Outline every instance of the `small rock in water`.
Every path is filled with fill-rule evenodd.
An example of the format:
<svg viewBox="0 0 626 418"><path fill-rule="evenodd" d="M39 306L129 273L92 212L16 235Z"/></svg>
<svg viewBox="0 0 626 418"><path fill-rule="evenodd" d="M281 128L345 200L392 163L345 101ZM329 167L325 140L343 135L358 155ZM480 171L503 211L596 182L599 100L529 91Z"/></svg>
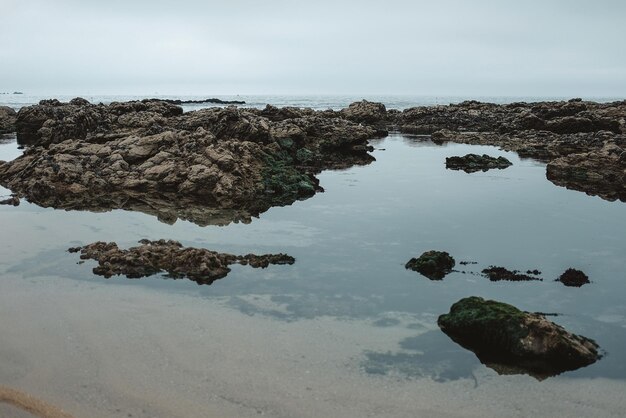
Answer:
<svg viewBox="0 0 626 418"><path fill-rule="evenodd" d="M165 271L173 278L188 278L200 284L210 284L214 281L224 277L231 271L228 265L235 264L248 265L255 268L264 268L272 264L293 264L296 260L287 254L245 255L236 255L216 252L201 248L183 247L179 242L171 240L160 240L156 241L140 240L141 245L124 250L119 249L116 243L97 242L81 247L74 247L67 249L71 253L81 252L80 258L84 260L91 259L98 261L99 265L93 269L93 273L108 278L114 275L124 275L129 278L140 278L156 274Z"/></svg>
<svg viewBox="0 0 626 418"><path fill-rule="evenodd" d="M556 281L560 281L562 283L566 286L573 287L580 287L586 284L590 283L588 276L584 272L572 268L568 268Z"/></svg>
<svg viewBox="0 0 626 418"><path fill-rule="evenodd" d="M515 270L511 271L503 267L491 266L488 268L482 270L482 273L492 281L503 281L501 280L510 281L542 281L542 279L538 277L534 277L519 273L519 271Z"/></svg>
<svg viewBox="0 0 626 418"><path fill-rule="evenodd" d="M573 370L592 364L601 358L596 342L588 338L570 333L558 325L546 319L543 315L522 311L511 305L491 300L485 300L479 297L467 297L453 304L448 314L441 315L438 319L438 325L450 338L462 346L474 352L481 362L501 374L528 374L540 380L569 370Z"/></svg>
<svg viewBox="0 0 626 418"><path fill-rule="evenodd" d="M468 173L480 171L487 171L491 169L505 169L513 164L507 159L503 157L494 157L484 154L482 156L475 154L468 154L462 157L456 156L446 158L446 168L454 170L462 170Z"/></svg>
<svg viewBox="0 0 626 418"><path fill-rule="evenodd" d="M432 280L440 280L448 274L455 265L455 260L446 252L432 250L423 253L419 258L413 258L406 263L405 268L418 272Z"/></svg>

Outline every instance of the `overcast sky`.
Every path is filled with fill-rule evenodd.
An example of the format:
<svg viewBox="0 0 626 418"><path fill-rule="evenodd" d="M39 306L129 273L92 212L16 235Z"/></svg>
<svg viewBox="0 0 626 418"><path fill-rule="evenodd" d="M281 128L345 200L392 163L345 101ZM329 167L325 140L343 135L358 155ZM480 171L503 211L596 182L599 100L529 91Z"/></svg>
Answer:
<svg viewBox="0 0 626 418"><path fill-rule="evenodd" d="M540 1L470 0L285 1L277 0L170 1L160 0L0 0L0 90L50 93L179 94L385 94L488 96L599 96L626 97L626 0L544 0Z"/></svg>

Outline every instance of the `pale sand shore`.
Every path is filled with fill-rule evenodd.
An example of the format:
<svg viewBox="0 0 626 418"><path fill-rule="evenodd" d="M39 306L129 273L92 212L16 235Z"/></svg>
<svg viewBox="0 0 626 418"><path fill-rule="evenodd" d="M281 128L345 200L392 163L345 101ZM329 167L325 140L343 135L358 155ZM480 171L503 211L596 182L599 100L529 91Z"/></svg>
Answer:
<svg viewBox="0 0 626 418"><path fill-rule="evenodd" d="M79 417L255 417L260 415L274 417L456 417L589 416L600 417L623 416L626 382L606 379L549 379L540 383L526 376L499 376L484 367L476 371L478 385L470 378L440 384L431 380L366 375L359 366L363 349L395 350L398 339L389 337L387 328L375 328L363 321L345 321L329 318L284 322L243 314L216 301L183 294L173 294L137 286L123 286L105 282L83 282L56 277L22 278L5 272L0 279L0 383L30 394Z"/></svg>

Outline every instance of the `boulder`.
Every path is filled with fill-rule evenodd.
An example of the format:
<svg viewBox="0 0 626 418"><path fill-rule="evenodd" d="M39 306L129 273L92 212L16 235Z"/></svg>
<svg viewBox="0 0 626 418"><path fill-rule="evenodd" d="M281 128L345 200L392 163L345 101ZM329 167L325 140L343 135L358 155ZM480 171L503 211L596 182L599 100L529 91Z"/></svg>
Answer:
<svg viewBox="0 0 626 418"><path fill-rule="evenodd" d="M405 268L418 272L432 280L440 280L448 274L455 265L455 260L446 252L432 250L423 253L422 255L416 258L413 258L406 263Z"/></svg>
<svg viewBox="0 0 626 418"><path fill-rule="evenodd" d="M498 371L509 373L525 373L541 379L589 365L600 359L599 348L596 342L588 338L570 333L558 325L546 319L543 315L521 311L511 305L491 300L485 300L479 297L469 297L460 300L451 306L450 312L439 317L438 324L442 331L460 345L474 352L482 363Z"/></svg>
<svg viewBox="0 0 626 418"><path fill-rule="evenodd" d="M354 102L340 112L342 116L349 120L357 122L370 124L374 125L384 123L386 118L387 112L385 105L381 103L367 101L366 99L359 102Z"/></svg>

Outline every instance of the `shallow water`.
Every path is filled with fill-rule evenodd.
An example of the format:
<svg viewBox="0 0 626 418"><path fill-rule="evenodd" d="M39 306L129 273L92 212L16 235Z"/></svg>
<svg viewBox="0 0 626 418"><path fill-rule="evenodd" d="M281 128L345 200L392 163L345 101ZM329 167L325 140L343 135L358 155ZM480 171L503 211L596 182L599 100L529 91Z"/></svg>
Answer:
<svg viewBox="0 0 626 418"><path fill-rule="evenodd" d="M567 411L597 416L618 416L625 405L622 396L626 387L626 279L624 271L626 248L626 205L558 187L545 179L545 165L492 147L457 144L435 145L426 138L396 135L374 142L376 161L368 166L322 173L319 177L325 192L287 207L274 207L249 224L201 227L183 220L169 226L148 215L120 210L96 213L43 209L23 201L19 208L0 206L0 228L6 244L0 248L0 287L3 342L0 384L17 385L69 410L96 416L113 416L131 411L137 416L195 416L204 406L219 416L265 413L271 416L371 415L408 416L419 406L426 416L486 415L491 416L567 415ZM607 354L597 364L539 382L527 376L500 376L440 332L435 321L458 299L472 295L496 299L529 311L557 313L553 320L571 331L595 339ZM183 244L239 254L285 252L297 258L293 266L272 266L264 270L235 266L231 274L207 287L162 276L131 280L119 277L106 280L90 273L94 263L77 264L78 256L65 251L68 247L100 240L131 246L143 238L180 240ZM429 249L445 250L455 257L458 270L435 282L403 267L407 260ZM445 157L473 152L506 157L514 163L510 168L470 174L445 169ZM490 265L542 271L543 282L493 283L476 273ZM553 281L570 266L587 272L592 284L571 289ZM20 153L14 142L0 145L0 159L11 159ZM168 404L163 404L156 394L167 394ZM461 267L460 260L479 263ZM61 391L59 381L73 389Z"/></svg>

